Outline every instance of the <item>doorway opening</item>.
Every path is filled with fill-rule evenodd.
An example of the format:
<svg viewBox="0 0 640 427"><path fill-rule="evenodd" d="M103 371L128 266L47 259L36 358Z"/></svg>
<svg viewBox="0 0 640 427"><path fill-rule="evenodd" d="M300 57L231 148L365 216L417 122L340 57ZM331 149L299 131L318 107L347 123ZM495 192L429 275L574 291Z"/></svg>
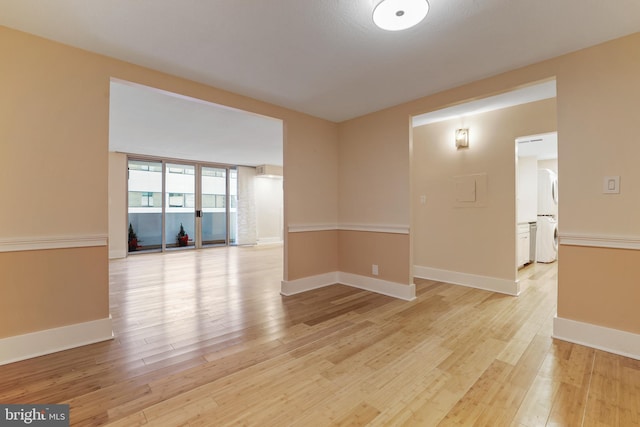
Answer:
<svg viewBox="0 0 640 427"><path fill-rule="evenodd" d="M412 258L414 262L414 277L459 284L511 295L519 295L522 290L517 271L517 196L516 192L517 172L515 138L533 131L556 131L556 80L546 80L501 94L461 104L413 117L412 148ZM458 144L457 136L461 130L466 134L465 144Z"/></svg>
<svg viewBox="0 0 640 427"><path fill-rule="evenodd" d="M518 229L517 262L518 276L523 284L527 277L531 275L531 271L545 264L557 273L558 247L558 205L559 201L558 182L558 141L557 132L544 133L519 137L515 139L517 158L516 164L517 174L516 196L517 206L516 225Z"/></svg>
<svg viewBox="0 0 640 427"><path fill-rule="evenodd" d="M257 245L265 243L283 243L283 124L281 120L112 78L110 89L109 173L109 259L126 257L130 253L192 249L236 245ZM263 197L265 184L261 181L270 181L267 198ZM270 179L264 179L268 169Z"/></svg>

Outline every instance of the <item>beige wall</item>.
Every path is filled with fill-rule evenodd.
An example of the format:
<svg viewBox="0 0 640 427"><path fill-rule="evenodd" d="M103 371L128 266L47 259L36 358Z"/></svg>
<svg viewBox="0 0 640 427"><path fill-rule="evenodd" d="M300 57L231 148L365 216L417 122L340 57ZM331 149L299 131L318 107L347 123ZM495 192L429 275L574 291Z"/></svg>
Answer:
<svg viewBox="0 0 640 427"><path fill-rule="evenodd" d="M126 154L109 152L108 200L108 221L109 231L108 235L109 253L109 258L122 258L126 257L128 250L128 243L127 230L128 226L127 219L127 158Z"/></svg>
<svg viewBox="0 0 640 427"><path fill-rule="evenodd" d="M338 129L337 124L302 115L295 115L291 113L283 116L292 118L285 121L284 162L284 188L285 210L285 224L317 224L336 223L338 214Z"/></svg>
<svg viewBox="0 0 640 427"><path fill-rule="evenodd" d="M561 232L640 236L638 221L640 170L636 165L640 148L633 139L640 90L640 33L422 98L337 125L245 97L0 27L0 77L5 91L0 99L0 184L3 196L21 209L0 211L0 234L3 238L57 235L108 234L108 91L111 76L284 120L285 224L344 223L402 226L411 224L411 136L409 125L411 116L518 88L536 81L557 77L558 96L559 165L562 199L560 206ZM0 252L0 266L24 302L34 295L52 293L74 297L74 304L64 311L54 307L6 306L0 337L103 317L108 313L107 249L78 248L70 258L66 249L18 253ZM562 263L566 248L561 247L559 313L568 317L584 314L579 320L637 332L640 314L630 313L622 320L616 310L640 298L639 291L620 282L640 283L640 272L636 269L622 273L619 267L626 257L614 251L609 262L600 266L609 281L605 285L579 273L579 266L596 259L601 250L586 248L576 253L577 262ZM285 280L342 269L355 274L381 257L391 259L401 267L391 280L404 284L404 277L411 277L411 236L404 237L402 260L394 257L395 246L386 247L386 233L345 239L340 248L337 230L306 233L286 233ZM602 175L622 175L622 194L615 196L601 195ZM338 260L336 253L346 254L345 250L363 248L365 244L381 249ZM76 205L64 203L79 194L86 194L83 215L77 215ZM590 310L600 299L605 286L609 303L596 314ZM46 274L51 259L57 261L55 274ZM583 293L576 302L574 293Z"/></svg>
<svg viewBox="0 0 640 427"><path fill-rule="evenodd" d="M289 270L289 275L288 280L294 280L322 274L332 272L338 271L338 230L328 230L326 231L298 232L288 234Z"/></svg>
<svg viewBox="0 0 640 427"><path fill-rule="evenodd" d="M105 318L109 317L108 296L108 256L106 247L82 248L5 252L0 254L0 271L2 271L2 298L0 298L0 339L21 334Z"/></svg>
<svg viewBox="0 0 640 427"><path fill-rule="evenodd" d="M558 299L562 302L558 307L558 316L564 318L630 332L640 334L640 317L638 306L640 299L638 264L640 266L640 251L636 250L585 247L562 245L559 251L559 280Z"/></svg>
<svg viewBox="0 0 640 427"><path fill-rule="evenodd" d="M517 212L517 223L537 222L538 176L538 160L532 156L530 157L518 157L517 162L517 190L516 194Z"/></svg>
<svg viewBox="0 0 640 427"><path fill-rule="evenodd" d="M32 37L0 27L0 78L3 88L0 104L0 188L4 199L19 209L1 209L0 234L4 237L20 237L74 235L107 233L107 188L108 104L109 80L104 78L100 62L94 60L95 55Z"/></svg>
<svg viewBox="0 0 640 427"><path fill-rule="evenodd" d="M559 183L562 200L559 206L563 232L581 232L640 236L640 223L637 216L640 211L640 168L637 163L640 158L640 145L635 137L640 106L640 32L635 35L573 54L563 62L558 76L559 122ZM614 196L602 194L603 177L609 175L621 175L621 193Z"/></svg>
<svg viewBox="0 0 640 427"><path fill-rule="evenodd" d="M640 108L640 32L630 36L572 54L562 60L558 72L558 162L560 202L559 207L559 229L561 234L571 233L586 236L625 237L637 241L640 237L640 223L637 216L640 211L640 169L638 165L640 146L633 137ZM633 302L640 301L640 271L637 267L640 252L588 247L576 248L561 245L559 256L559 289L558 316L632 332L640 333L640 314ZM616 195L602 194L603 178L607 175L621 175L621 193Z"/></svg>
<svg viewBox="0 0 640 427"><path fill-rule="evenodd" d="M339 235L339 242L338 263L339 271L388 281L408 286L411 282L411 278L406 268L406 264L409 257L409 236L405 234L340 230ZM378 267L378 275L372 274L372 267L375 263Z"/></svg>
<svg viewBox="0 0 640 427"><path fill-rule="evenodd" d="M408 168L392 172L392 188L367 184L373 170L381 164L384 157L370 154L373 149L382 148L393 166L408 166L399 159L413 148L408 136L408 117L504 92L553 77L557 79L557 113L559 145L559 167L561 232L640 237L640 224L637 220L640 200L636 188L640 183L640 169L636 165L640 147L632 138L624 137L635 133L634 120L640 97L640 32L629 36L573 53L481 80L340 124L340 216L352 221L379 220L401 220L410 216ZM629 299L640 300L640 289L632 290L617 284L619 276L640 283L640 269L623 274L611 264L601 266L611 280L606 284L592 282L594 286L607 287L610 305L603 313L587 315L580 320L589 323L601 324L619 316L614 312L617 305L624 306ZM576 271L578 263L562 264L562 250L559 266L559 313L575 313L564 309L572 305L571 292L584 292L580 282L585 278ZM620 196L601 195L603 175L622 175ZM617 327L624 330L637 330L640 314L633 314ZM599 293L582 294L580 301L583 308L598 303ZM378 207L379 201L388 199L395 201L393 206ZM351 158L357 162L357 170L348 171Z"/></svg>
<svg viewBox="0 0 640 427"><path fill-rule="evenodd" d="M372 264L383 264L380 278L406 285L411 284L409 242L410 213L407 209L410 189L410 152L408 142L410 138L410 116L405 112L399 112L373 114L339 124L339 223L345 225L353 225L370 229L363 232L341 231L339 241L340 271L367 276L371 276ZM374 231L384 225L407 229L407 234L391 236L387 233ZM407 255L400 258L399 254Z"/></svg>
<svg viewBox="0 0 640 427"><path fill-rule="evenodd" d="M413 166L412 183L414 264L419 266L504 279L516 280L516 165L515 140L518 136L550 132L556 130L556 113L555 98L417 127L413 131ZM486 198L476 207L461 207L456 201L456 176L463 176L473 174L486 174L487 184ZM457 127L468 127L470 131L470 144L468 149L456 149L454 143L454 132ZM426 204L420 204L420 196L425 196Z"/></svg>
<svg viewBox="0 0 640 427"><path fill-rule="evenodd" d="M0 103L0 192L16 209L0 209L0 235L4 238L20 238L27 241L57 236L72 240L83 236L107 234L108 114L109 79L100 70L102 64L92 54L53 43L0 27L0 80L4 89ZM109 312L108 302L107 247L96 248L38 250L0 253L0 268L3 278L3 304L0 325L0 338L107 317Z"/></svg>
<svg viewBox="0 0 640 427"><path fill-rule="evenodd" d="M410 116L406 113L392 113L386 114L374 114L339 124L339 223L346 224L409 225L409 213L406 208L409 194L409 146Z"/></svg>
<svg viewBox="0 0 640 427"><path fill-rule="evenodd" d="M21 209L0 209L0 237L26 239L47 236L66 236L107 235L109 230L108 213L108 131L110 78L125 80L277 118L284 120L285 202L285 221L300 223L335 223L337 219L337 125L333 123L221 90L70 47L0 26L0 79L4 88L0 103L0 187L4 198ZM78 248L70 258L66 249L0 253L0 262L4 276L15 282L9 285L26 300L55 292L75 302L60 308L50 305L11 304L3 310L4 321L0 323L0 338L109 316L107 246L99 248ZM297 255L303 257L310 270L325 272L326 264L315 257L309 247L296 247ZM56 269L47 275L52 260L57 260ZM77 205L77 194L85 195L81 206Z"/></svg>

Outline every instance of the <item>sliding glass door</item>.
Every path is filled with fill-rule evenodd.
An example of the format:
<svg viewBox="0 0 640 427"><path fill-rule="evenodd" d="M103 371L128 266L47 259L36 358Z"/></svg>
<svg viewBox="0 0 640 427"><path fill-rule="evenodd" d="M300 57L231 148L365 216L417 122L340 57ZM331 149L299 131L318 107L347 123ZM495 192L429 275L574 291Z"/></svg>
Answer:
<svg viewBox="0 0 640 427"><path fill-rule="evenodd" d="M195 247L195 225L196 203L195 178L195 166L186 164L165 163L165 248L180 248Z"/></svg>
<svg viewBox="0 0 640 427"><path fill-rule="evenodd" d="M128 183L128 252L156 250L162 250L162 220L163 216L162 212L163 176L162 172L163 166L162 162L154 161L129 160L128 171L129 176Z"/></svg>
<svg viewBox="0 0 640 427"><path fill-rule="evenodd" d="M201 225L202 247L208 246L223 245L228 244L227 215L227 169L202 166L201 171Z"/></svg>
<svg viewBox="0 0 640 427"><path fill-rule="evenodd" d="M236 244L237 176L235 167L183 163L159 160L129 159L129 203L128 214L130 226L129 235L129 251L169 250L207 247L232 244Z"/></svg>

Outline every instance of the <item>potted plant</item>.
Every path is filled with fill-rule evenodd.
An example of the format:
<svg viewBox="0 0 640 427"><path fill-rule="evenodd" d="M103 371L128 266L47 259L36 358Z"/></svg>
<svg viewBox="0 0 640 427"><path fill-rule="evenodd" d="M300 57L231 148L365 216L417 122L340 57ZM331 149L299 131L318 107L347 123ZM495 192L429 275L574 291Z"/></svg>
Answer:
<svg viewBox="0 0 640 427"><path fill-rule="evenodd" d="M176 237L178 246L179 246L183 247L188 245L189 236L188 235L185 231L183 227L183 224L181 222L179 232Z"/></svg>
<svg viewBox="0 0 640 427"><path fill-rule="evenodd" d="M128 245L129 251L135 251L140 247L138 243L138 239L136 234L133 229L131 222L129 225L128 234Z"/></svg>

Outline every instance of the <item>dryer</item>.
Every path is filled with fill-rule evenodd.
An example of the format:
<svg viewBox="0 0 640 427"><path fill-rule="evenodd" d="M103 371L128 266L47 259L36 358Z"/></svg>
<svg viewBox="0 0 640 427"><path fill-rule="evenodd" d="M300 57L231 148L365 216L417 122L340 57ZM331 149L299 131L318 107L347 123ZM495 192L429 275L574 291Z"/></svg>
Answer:
<svg viewBox="0 0 640 427"><path fill-rule="evenodd" d="M538 216L536 242L536 258L537 262L546 263L550 263L556 261L557 257L558 243L558 236L557 221L555 217L551 216Z"/></svg>
<svg viewBox="0 0 640 427"><path fill-rule="evenodd" d="M558 183L557 174L551 170L547 169L538 169L538 215L548 215L557 216L558 212Z"/></svg>

